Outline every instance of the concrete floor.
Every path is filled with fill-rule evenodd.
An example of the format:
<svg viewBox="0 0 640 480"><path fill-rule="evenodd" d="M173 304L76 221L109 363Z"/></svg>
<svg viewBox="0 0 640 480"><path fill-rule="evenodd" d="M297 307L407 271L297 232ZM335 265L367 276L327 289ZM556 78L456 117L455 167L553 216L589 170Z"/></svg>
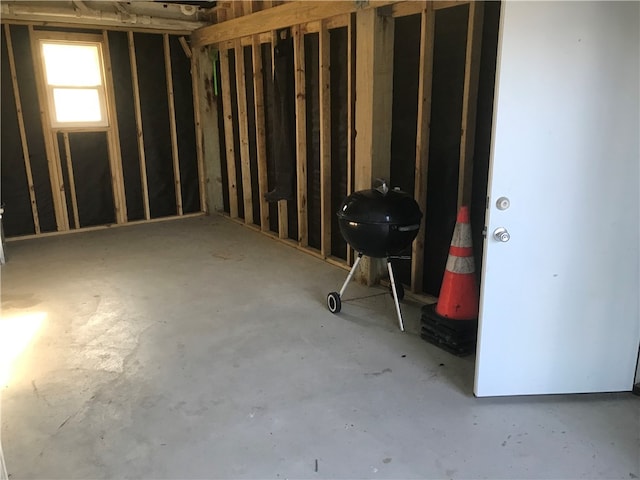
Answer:
<svg viewBox="0 0 640 480"><path fill-rule="evenodd" d="M195 218L9 243L7 264L2 267L3 322L30 314L46 314L41 327L15 362L2 397L2 439L10 478L639 478L640 397L618 394L479 399L472 397L474 359L453 357L417 337L419 305L402 305L410 332L398 332L391 298L386 293L345 303L341 315L331 315L324 304L327 291L338 289L346 272L220 217ZM365 297L381 291L352 284L346 297Z"/></svg>

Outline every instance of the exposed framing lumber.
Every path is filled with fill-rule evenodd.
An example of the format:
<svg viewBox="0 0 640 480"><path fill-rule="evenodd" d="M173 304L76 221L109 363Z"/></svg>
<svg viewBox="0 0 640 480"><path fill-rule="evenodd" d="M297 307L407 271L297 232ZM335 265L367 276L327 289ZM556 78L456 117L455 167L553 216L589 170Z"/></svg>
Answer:
<svg viewBox="0 0 640 480"><path fill-rule="evenodd" d="M432 10L439 10L472 3L472 0L437 0L432 2L423 0L418 1L410 0L396 3L391 6L391 16L396 17L401 17L410 15L419 14L425 9L427 3L432 3Z"/></svg>
<svg viewBox="0 0 640 480"><path fill-rule="evenodd" d="M435 27L435 13L433 9L433 2L428 2L421 15L421 25L419 71L417 125L414 196L423 214L418 235L412 245L411 274L411 291L416 292L421 292L423 288L423 276L424 254L426 213L427 201L427 179L429 156L430 128L434 47Z"/></svg>
<svg viewBox="0 0 640 480"><path fill-rule="evenodd" d="M179 153L177 141L177 133L173 84L171 59L170 54L169 34L163 34L163 45L165 64L165 71L168 103L169 107L169 116L173 164L175 192L177 215L183 215L181 184L179 158Z"/></svg>
<svg viewBox="0 0 640 480"><path fill-rule="evenodd" d="M63 132L63 138L66 161L69 185L70 195L72 203L72 210L73 210L75 229L80 228L80 225L78 208L73 168L70 145L69 139L69 135L67 132Z"/></svg>
<svg viewBox="0 0 640 480"><path fill-rule="evenodd" d="M320 120L320 193L321 203L320 208L321 212L321 253L323 257L331 256L331 135L331 95L330 72L330 39L329 30L323 25L319 34L319 102L320 110L319 114Z"/></svg>
<svg viewBox="0 0 640 480"><path fill-rule="evenodd" d="M40 234L40 225L31 166L28 146L21 102L16 70L15 60L13 52L12 40L9 25L5 24L4 29L13 90L16 109L24 162L26 174L35 233Z"/></svg>
<svg viewBox="0 0 640 480"><path fill-rule="evenodd" d="M300 25L302 18L307 23L343 14L348 14L356 11L389 5L398 1L380 0L373 0L366 3L327 1L294 1L221 23L203 27L194 31L192 35L192 45L197 47L250 36L272 30Z"/></svg>
<svg viewBox="0 0 640 480"><path fill-rule="evenodd" d="M281 239L288 239L289 235L288 230L288 205L287 200L281 200L277 202L278 214L278 237ZM275 68L275 59L273 53L276 44L278 39L276 31L270 31L271 43L271 48L272 56L271 54L272 63L271 67L272 67L271 71L272 79Z"/></svg>
<svg viewBox="0 0 640 480"><path fill-rule="evenodd" d="M347 167L346 171L347 179L346 192L349 196L353 191L353 168L355 153L355 131L354 127L355 119L355 85L355 63L354 59L355 47L355 16L351 13L348 25L347 40L347 101L348 105L347 116ZM348 243L346 244L347 252L347 264L352 266L354 259L354 251Z"/></svg>
<svg viewBox="0 0 640 480"><path fill-rule="evenodd" d="M236 89L238 110L238 124L241 166L242 187L244 211L244 219L246 223L253 224L253 208L250 155L249 144L248 121L248 106L247 106L244 47L241 46L239 41L236 41L234 50L235 56Z"/></svg>
<svg viewBox="0 0 640 480"><path fill-rule="evenodd" d="M221 75L221 85L224 126L226 157L229 198L230 218L238 218L237 179L235 161L235 156L231 99L229 60L229 50L224 49L219 52Z"/></svg>
<svg viewBox="0 0 640 480"><path fill-rule="evenodd" d="M74 28L99 29L105 28L105 24L75 24L67 22L57 21L27 20L2 17L2 24L20 25L38 27ZM177 29L145 28L135 27L135 25L127 26L113 24L108 26L109 31L131 32L140 33L159 34L168 33L172 35L192 35L193 29Z"/></svg>
<svg viewBox="0 0 640 480"><path fill-rule="evenodd" d="M254 36L252 49L253 83L255 106L256 142L257 161L260 215L260 226L262 231L269 231L269 206L264 196L268 189L267 164L266 135L266 130L264 109L264 95L263 72L261 46L259 36Z"/></svg>
<svg viewBox="0 0 640 480"><path fill-rule="evenodd" d="M200 202L200 210L206 213L209 211L207 201L205 175L203 137L200 100L201 102L199 83L200 76L199 71L199 63L197 55L190 55L190 70L192 81L192 88L196 144L196 154L198 174L198 183Z"/></svg>
<svg viewBox="0 0 640 480"><path fill-rule="evenodd" d="M473 166L476 126L476 118L482 35L482 30L484 7L483 2L471 2L469 6L464 83L462 114L462 130L460 145L460 162L458 188L458 208L470 204L472 192Z"/></svg>
<svg viewBox="0 0 640 480"><path fill-rule="evenodd" d="M295 86L295 109L296 143L297 198L298 238L299 245L304 247L308 246L308 226L307 203L307 149L306 126L306 99L304 35L299 27L294 27L293 29Z"/></svg>
<svg viewBox="0 0 640 480"><path fill-rule="evenodd" d="M143 204L146 220L150 219L149 195L146 166L146 159L141 110L141 105L135 46L133 32L128 31L128 44L130 60L130 64L132 79L132 84L134 100L134 108L136 124L139 163L142 191Z"/></svg>
<svg viewBox="0 0 640 480"><path fill-rule="evenodd" d="M124 185L124 179L119 132L115 99L115 93L113 85L112 71L108 38L108 34L106 30L102 30L102 42L104 69L105 93L106 91L108 113L109 117L109 128L107 132L107 136L109 151L109 157L111 168L111 177L114 200L114 204L117 223L127 223L127 214L126 199Z"/></svg>
<svg viewBox="0 0 640 480"><path fill-rule="evenodd" d="M62 171L58 153L55 148L53 134L48 110L46 106L48 105L44 82L44 76L41 52L35 31L30 24L28 28L34 67L39 104L41 121L43 132L45 148L49 170L49 175L56 221L56 227L58 231L69 231L69 223Z"/></svg>

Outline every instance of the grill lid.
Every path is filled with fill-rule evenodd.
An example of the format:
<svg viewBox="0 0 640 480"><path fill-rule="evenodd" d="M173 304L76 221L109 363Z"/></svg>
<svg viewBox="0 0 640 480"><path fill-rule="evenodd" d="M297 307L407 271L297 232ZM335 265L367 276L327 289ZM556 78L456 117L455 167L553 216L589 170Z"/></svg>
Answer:
<svg viewBox="0 0 640 480"><path fill-rule="evenodd" d="M418 205L412 197L397 188L389 190L383 182L382 187L374 189L357 191L345 199L337 213L339 218L349 222L369 224L410 225L419 224L422 216Z"/></svg>

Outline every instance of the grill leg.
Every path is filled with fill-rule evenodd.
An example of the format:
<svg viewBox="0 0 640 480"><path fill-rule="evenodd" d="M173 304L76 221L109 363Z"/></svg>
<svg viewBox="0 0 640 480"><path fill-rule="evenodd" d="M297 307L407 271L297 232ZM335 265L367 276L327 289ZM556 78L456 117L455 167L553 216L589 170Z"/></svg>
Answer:
<svg viewBox="0 0 640 480"><path fill-rule="evenodd" d="M400 331L404 331L403 321L399 304L396 287L395 281L392 268L391 261L390 259L387 259L387 263L394 301L398 318Z"/></svg>
<svg viewBox="0 0 640 480"><path fill-rule="evenodd" d="M351 280L360 261L363 255L362 253L358 253L358 255L345 281L339 293L340 297L342 297L344 293L348 284Z"/></svg>

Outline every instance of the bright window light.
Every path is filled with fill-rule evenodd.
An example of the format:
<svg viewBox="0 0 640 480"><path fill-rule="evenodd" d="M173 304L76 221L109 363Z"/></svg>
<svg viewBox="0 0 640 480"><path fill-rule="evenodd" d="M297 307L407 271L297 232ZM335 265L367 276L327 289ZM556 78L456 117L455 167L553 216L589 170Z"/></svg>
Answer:
<svg viewBox="0 0 640 480"><path fill-rule="evenodd" d="M52 126L57 128L74 127L103 127L108 126L102 60L102 51L100 42L82 42L42 39L41 44L44 67L44 73L51 116Z"/></svg>

